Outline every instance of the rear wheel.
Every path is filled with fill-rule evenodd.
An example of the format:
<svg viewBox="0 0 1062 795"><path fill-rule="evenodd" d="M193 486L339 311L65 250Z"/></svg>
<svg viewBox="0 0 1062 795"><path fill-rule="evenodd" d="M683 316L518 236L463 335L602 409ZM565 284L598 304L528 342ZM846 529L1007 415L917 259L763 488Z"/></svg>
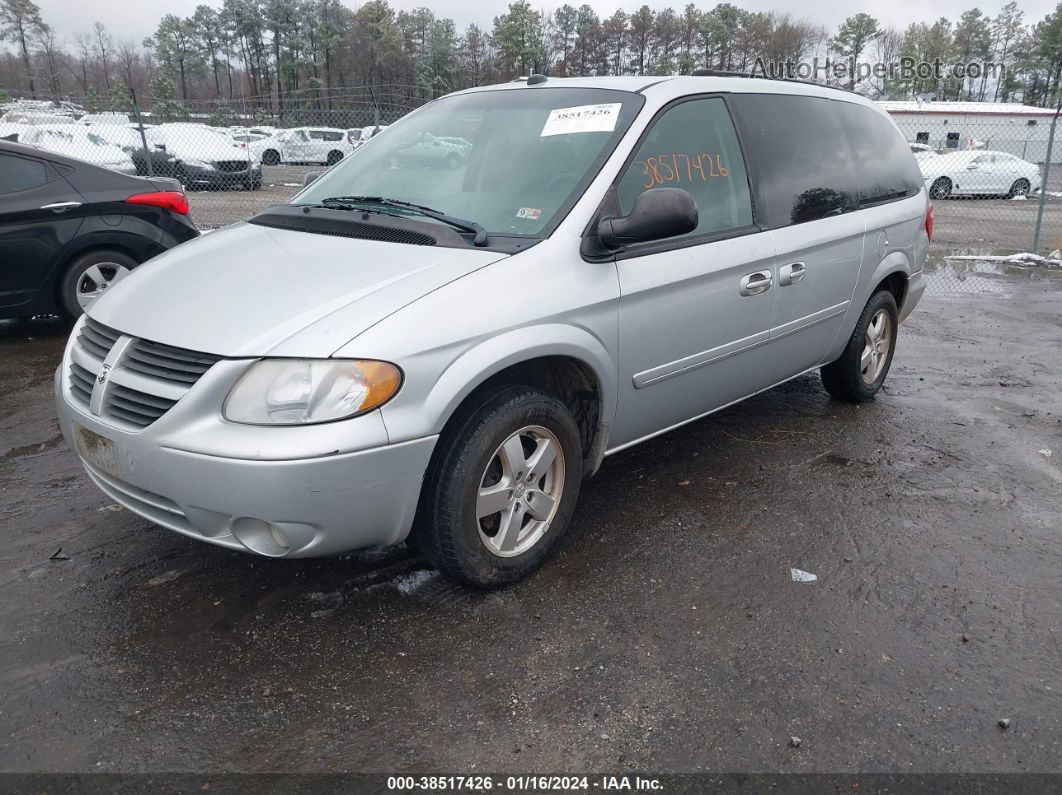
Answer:
<svg viewBox="0 0 1062 795"><path fill-rule="evenodd" d="M450 169L455 169L459 167L461 163L461 159L460 156L454 153L450 153L452 154L447 155L445 162L447 167Z"/></svg>
<svg viewBox="0 0 1062 795"><path fill-rule="evenodd" d="M413 537L424 556L448 576L477 587L498 587L521 579L540 565L566 531L581 486L582 448L578 427L566 406L552 397L530 387L507 386L486 393L454 420L438 442L437 453L425 482Z"/></svg>
<svg viewBox="0 0 1062 795"><path fill-rule="evenodd" d="M65 313L74 318L78 317L96 300L115 284L127 276L139 264L126 254L111 250L96 250L85 253L72 262L67 269L60 285L59 302Z"/></svg>
<svg viewBox="0 0 1062 795"><path fill-rule="evenodd" d="M949 197L952 191L952 183L950 179L946 177L941 177L932 183L930 190L930 197L934 199L943 199Z"/></svg>
<svg viewBox="0 0 1062 795"><path fill-rule="evenodd" d="M837 360L821 368L821 377L825 388L832 397L848 402L857 403L871 399L880 390L889 371L895 348L898 324L897 302L891 292L883 290L873 295L864 309L842 354Z"/></svg>
<svg viewBox="0 0 1062 795"><path fill-rule="evenodd" d="M1026 178L1019 178L1012 185L1007 196L1011 198L1028 196L1031 191L1031 183Z"/></svg>
<svg viewBox="0 0 1062 795"><path fill-rule="evenodd" d="M262 153L261 162L265 165L276 165L280 163L280 157L279 152L273 149L267 149Z"/></svg>
<svg viewBox="0 0 1062 795"><path fill-rule="evenodd" d="M326 161L327 165L331 166L337 163L343 159L343 153L337 150L333 150L328 153Z"/></svg>

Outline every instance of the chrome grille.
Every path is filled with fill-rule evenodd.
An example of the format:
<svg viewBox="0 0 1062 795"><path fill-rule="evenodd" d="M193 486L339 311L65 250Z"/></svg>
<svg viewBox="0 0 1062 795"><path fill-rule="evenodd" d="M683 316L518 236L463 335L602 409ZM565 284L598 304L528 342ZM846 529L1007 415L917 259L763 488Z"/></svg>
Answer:
<svg viewBox="0 0 1062 795"><path fill-rule="evenodd" d="M221 357L199 353L140 339L135 341L128 350L123 366L127 369L167 381L190 385L195 383Z"/></svg>
<svg viewBox="0 0 1062 795"><path fill-rule="evenodd" d="M70 378L70 390L72 395L81 403L86 407L90 404L95 377L90 371L76 363L71 363L69 372Z"/></svg>
<svg viewBox="0 0 1062 795"><path fill-rule="evenodd" d="M167 412L178 401L151 395L116 383L111 385L104 401L104 415L118 418L138 427L146 427Z"/></svg>
<svg viewBox="0 0 1062 795"><path fill-rule="evenodd" d="M72 401L120 426L136 429L146 428L169 411L183 396L222 357L175 347L143 339L130 337L86 317L71 349L68 370L68 393ZM100 384L104 364L110 365Z"/></svg>
<svg viewBox="0 0 1062 795"><path fill-rule="evenodd" d="M86 350L101 362L105 359L120 336L120 333L98 323L89 318L83 326L77 342Z"/></svg>

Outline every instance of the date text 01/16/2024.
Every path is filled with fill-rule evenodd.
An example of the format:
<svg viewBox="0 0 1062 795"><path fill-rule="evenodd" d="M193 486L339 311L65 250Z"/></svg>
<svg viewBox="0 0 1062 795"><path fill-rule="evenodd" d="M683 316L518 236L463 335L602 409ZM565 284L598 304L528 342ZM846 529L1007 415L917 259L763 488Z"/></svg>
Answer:
<svg viewBox="0 0 1062 795"><path fill-rule="evenodd" d="M451 776L388 776L387 789L391 791L474 791L525 792L560 791L571 792L608 791L630 791L653 792L664 790L660 779L637 776L603 776L596 778L585 776L521 775L498 776L484 775Z"/></svg>

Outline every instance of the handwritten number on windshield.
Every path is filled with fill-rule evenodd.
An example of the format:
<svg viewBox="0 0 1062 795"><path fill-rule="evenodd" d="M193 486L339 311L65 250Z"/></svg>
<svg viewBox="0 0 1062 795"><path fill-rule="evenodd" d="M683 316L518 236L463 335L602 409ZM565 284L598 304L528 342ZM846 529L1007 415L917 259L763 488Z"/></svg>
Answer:
<svg viewBox="0 0 1062 795"><path fill-rule="evenodd" d="M712 178L729 176L729 171L722 162L720 154L705 153L694 155L682 153L671 153L648 158L643 161L638 161L642 168L647 181L642 186L645 190L658 186L671 183L684 183L705 182Z"/></svg>

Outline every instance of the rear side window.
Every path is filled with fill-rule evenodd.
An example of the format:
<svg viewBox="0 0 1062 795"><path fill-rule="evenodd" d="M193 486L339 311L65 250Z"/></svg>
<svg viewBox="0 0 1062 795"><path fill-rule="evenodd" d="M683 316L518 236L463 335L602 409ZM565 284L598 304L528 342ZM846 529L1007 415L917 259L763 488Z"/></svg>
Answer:
<svg viewBox="0 0 1062 795"><path fill-rule="evenodd" d="M832 102L839 114L853 154L856 183L856 200L864 204L885 201L916 194L921 188L923 181L919 168L902 136L889 119L869 107L848 102Z"/></svg>
<svg viewBox="0 0 1062 795"><path fill-rule="evenodd" d="M740 94L732 97L745 128L745 143L750 159L754 163L763 207L763 221L771 229L814 220L855 209L853 165L849 145L836 108L841 103L816 97L782 95Z"/></svg>
<svg viewBox="0 0 1062 795"><path fill-rule="evenodd" d="M38 187L47 183L49 179L48 169L41 161L4 154L0 154L0 194L14 193Z"/></svg>
<svg viewBox="0 0 1062 795"><path fill-rule="evenodd" d="M726 104L719 98L705 98L683 102L670 108L656 121L643 141L618 185L618 197L622 214L629 214L639 196L646 190L663 187L681 188L691 194L698 208L699 225L689 236L713 234L752 225L752 211L748 180L742 154Z"/></svg>

